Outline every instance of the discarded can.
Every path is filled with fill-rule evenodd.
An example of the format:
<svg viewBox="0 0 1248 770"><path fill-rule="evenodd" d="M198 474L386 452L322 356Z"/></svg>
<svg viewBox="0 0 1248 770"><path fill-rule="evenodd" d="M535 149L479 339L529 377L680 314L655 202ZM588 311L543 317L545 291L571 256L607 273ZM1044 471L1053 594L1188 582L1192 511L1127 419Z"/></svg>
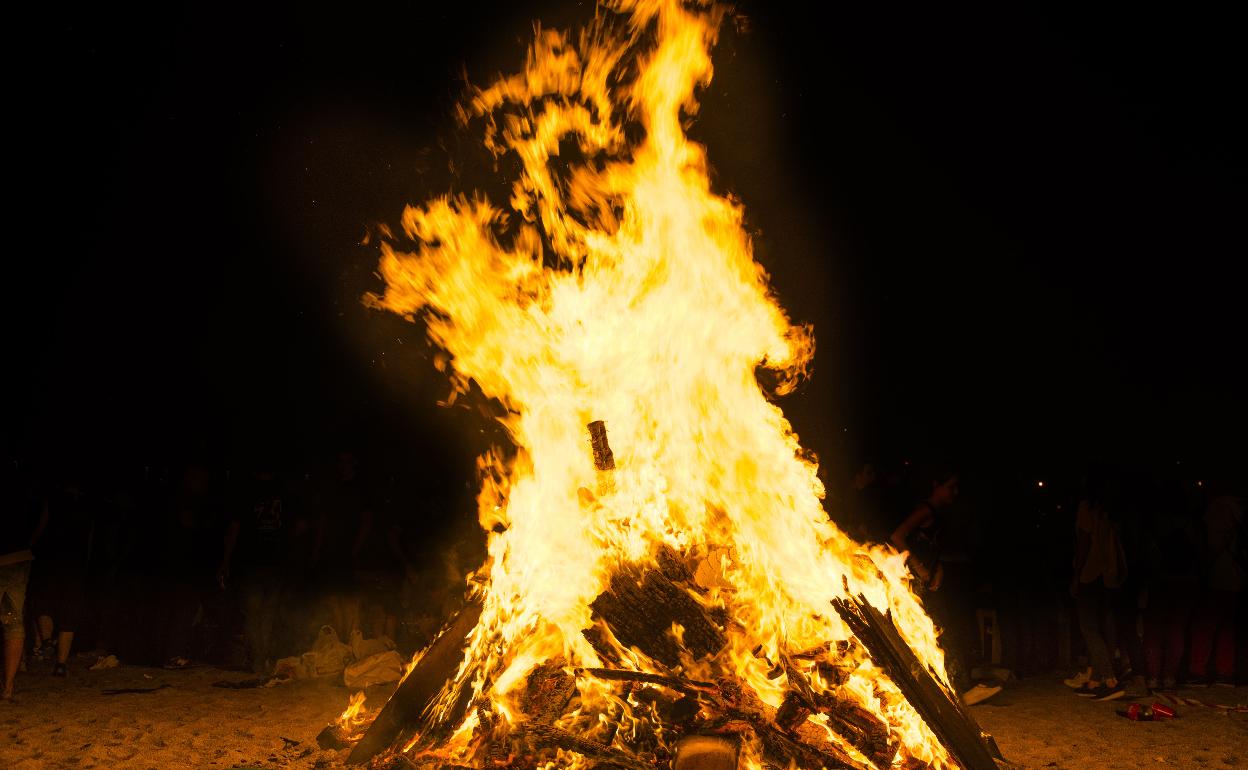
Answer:
<svg viewBox="0 0 1248 770"><path fill-rule="evenodd" d="M1154 702L1151 707L1155 720L1166 720L1176 718L1176 713L1172 706L1158 702Z"/></svg>
<svg viewBox="0 0 1248 770"><path fill-rule="evenodd" d="M1117 711L1118 714L1132 721L1154 721L1154 713L1152 707L1148 706L1142 706L1137 703L1133 703L1126 709Z"/></svg>

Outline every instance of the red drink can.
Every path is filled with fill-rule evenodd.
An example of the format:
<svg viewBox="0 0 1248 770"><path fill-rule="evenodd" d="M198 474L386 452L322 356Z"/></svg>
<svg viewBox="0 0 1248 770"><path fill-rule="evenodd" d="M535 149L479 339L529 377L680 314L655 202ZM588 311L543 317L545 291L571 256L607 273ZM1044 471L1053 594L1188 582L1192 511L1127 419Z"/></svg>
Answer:
<svg viewBox="0 0 1248 770"><path fill-rule="evenodd" d="M1155 718L1159 720L1172 719L1177 716L1174 710L1171 706L1158 702L1154 702L1151 707Z"/></svg>

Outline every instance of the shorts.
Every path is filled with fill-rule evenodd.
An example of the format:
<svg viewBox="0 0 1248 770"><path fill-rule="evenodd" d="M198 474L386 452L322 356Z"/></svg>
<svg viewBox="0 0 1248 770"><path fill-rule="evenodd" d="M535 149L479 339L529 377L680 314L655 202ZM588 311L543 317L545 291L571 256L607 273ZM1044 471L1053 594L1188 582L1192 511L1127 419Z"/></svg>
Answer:
<svg viewBox="0 0 1248 770"><path fill-rule="evenodd" d="M21 639L25 637L25 630L23 613L30 565L29 561L0 566L0 623L2 623L5 639Z"/></svg>

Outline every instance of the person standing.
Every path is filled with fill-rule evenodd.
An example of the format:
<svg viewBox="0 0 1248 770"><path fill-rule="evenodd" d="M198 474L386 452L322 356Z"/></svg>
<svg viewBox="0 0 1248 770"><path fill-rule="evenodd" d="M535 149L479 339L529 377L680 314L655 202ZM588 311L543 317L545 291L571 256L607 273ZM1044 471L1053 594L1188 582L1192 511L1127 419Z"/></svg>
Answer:
<svg viewBox="0 0 1248 770"><path fill-rule="evenodd" d="M1210 483L1210 499L1203 516L1201 560L1204 570L1202 590L1193 614L1190 636L1189 674L1191 684L1198 686L1208 685L1235 686L1236 618L1240 593L1248 582L1248 528L1242 503L1233 496L1225 482L1215 480Z"/></svg>
<svg viewBox="0 0 1248 770"><path fill-rule="evenodd" d="M322 580L330 606L331 624L343 639L349 639L353 632L360 629L362 582L367 580L365 565L361 563L361 557L372 533L376 507L360 471L358 459L353 451L344 448L337 453L335 466L331 476L320 489L317 502L319 509L313 559ZM388 534L381 532L383 538Z"/></svg>
<svg viewBox="0 0 1248 770"><path fill-rule="evenodd" d="M1114 700L1125 696L1125 688L1119 683L1111 655L1116 640L1114 607L1115 592L1125 584L1128 576L1127 562L1116 517L1118 501L1115 495L1116 490L1107 477L1098 471L1089 476L1084 495L1077 508L1075 547L1070 592L1075 601L1080 629L1088 650L1090 664L1083 681L1076 690L1076 694L1100 701Z"/></svg>
<svg viewBox="0 0 1248 770"><path fill-rule="evenodd" d="M0 472L4 475L0 482L0 623L3 627L4 649L4 677L0 700L11 701L25 639L24 608L33 548L47 524L47 507L42 505L37 509L15 461L8 461Z"/></svg>
<svg viewBox="0 0 1248 770"><path fill-rule="evenodd" d="M277 656L278 645L275 632L289 585L286 578L291 565L291 540L307 528L307 521L301 516L273 463L261 463L251 477L242 484L231 503L218 579L222 586L231 580L236 585L240 597L249 662L255 673L269 673Z"/></svg>
<svg viewBox="0 0 1248 770"><path fill-rule="evenodd" d="M54 676L66 677L69 656L75 635L84 616L87 588L87 569L91 554L97 501L90 495L85 482L85 473L71 466L48 496L46 503L48 516L46 530L36 547L37 562L33 571L32 606L37 610L36 638L44 643L55 659L53 671Z"/></svg>
<svg viewBox="0 0 1248 770"><path fill-rule="evenodd" d="M958 476L951 470L938 468L928 472L928 483L924 496L891 535L890 541L898 550L910 553L907 563L920 582L919 591L927 608L942 629L941 643L945 650L949 680L961 695L964 704L969 706L984 701L1000 692L1001 687L978 684L972 685L966 665L969 646L967 642L971 619L963 587L944 588L945 570L941 560L941 536L944 524L942 512L958 498Z"/></svg>

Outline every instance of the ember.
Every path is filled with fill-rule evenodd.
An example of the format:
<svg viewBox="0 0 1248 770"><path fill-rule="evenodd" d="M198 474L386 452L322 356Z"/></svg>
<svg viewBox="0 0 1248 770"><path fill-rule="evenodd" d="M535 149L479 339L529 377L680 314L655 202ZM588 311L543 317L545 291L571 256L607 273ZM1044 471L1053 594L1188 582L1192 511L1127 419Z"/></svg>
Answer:
<svg viewBox="0 0 1248 770"><path fill-rule="evenodd" d="M473 383L506 408L500 420L516 447L481 457L480 523L490 534L488 562L470 578L469 606L416 664L351 757L360 762L385 748L421 766L652 768L675 757L745 767L994 766L986 746L949 691L935 628L911 592L902 556L881 546L863 547L835 528L825 514L815 464L772 399L793 391L814 355L811 330L790 323L753 256L738 203L712 190L705 149L687 139L684 128L712 74L709 51L726 10L720 7L622 0L577 36L540 29L523 72L474 93L460 116L496 155L520 161L507 209L479 197L438 199L403 213L403 231L416 245L410 254L384 244L380 270L387 288L369 304L424 321L458 395ZM731 752L688 743L710 735L729 741Z"/></svg>

